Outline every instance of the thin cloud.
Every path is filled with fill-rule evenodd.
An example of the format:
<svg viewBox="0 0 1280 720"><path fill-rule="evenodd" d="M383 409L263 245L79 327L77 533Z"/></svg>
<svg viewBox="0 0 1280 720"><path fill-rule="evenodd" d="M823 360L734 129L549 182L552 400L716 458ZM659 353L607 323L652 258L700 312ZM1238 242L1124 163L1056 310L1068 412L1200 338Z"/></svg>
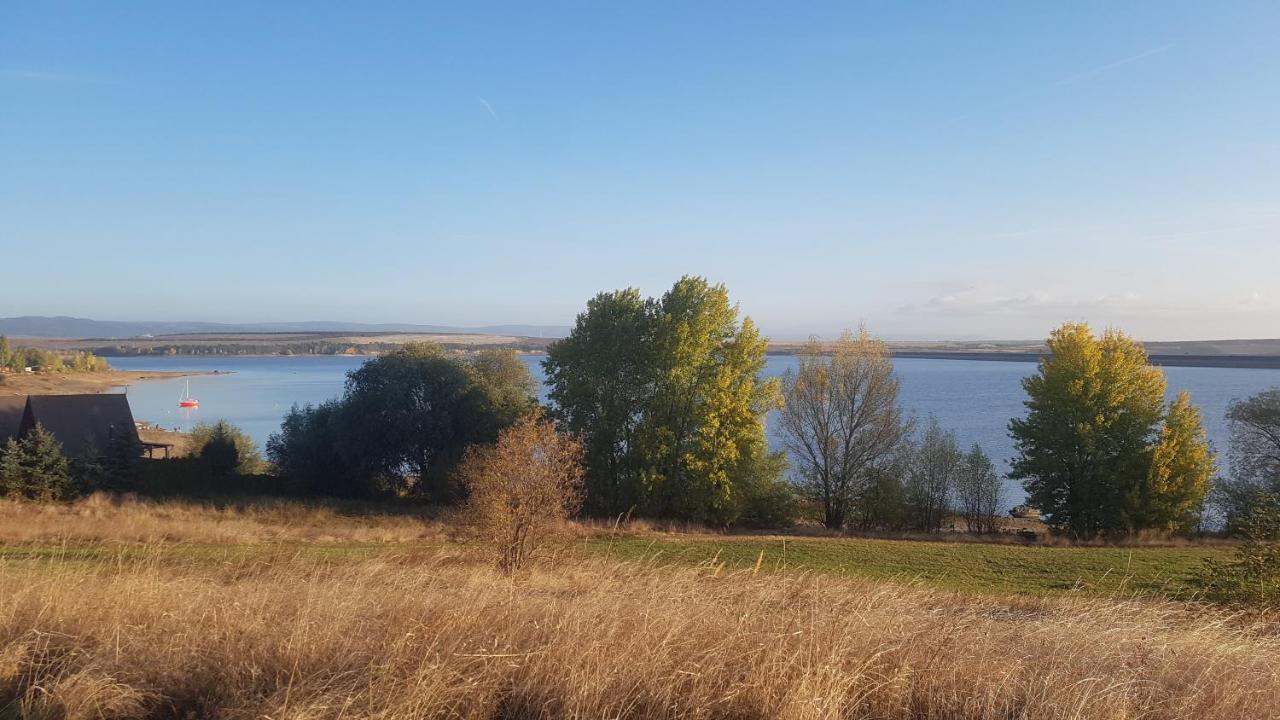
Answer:
<svg viewBox="0 0 1280 720"><path fill-rule="evenodd" d="M1072 85L1113 72L1118 69L1166 52L1174 48L1176 44L1167 44L1146 50L1140 53L1103 64L1056 80L1040 88L1023 92L998 102L974 109L949 118L944 124L952 124L994 110L1007 108L1042 95L1051 90Z"/></svg>
<svg viewBox="0 0 1280 720"><path fill-rule="evenodd" d="M974 287L964 290L932 297L922 303L899 306L896 313L904 315L933 314L959 316L1072 316L1081 312L1147 309L1159 313L1160 308L1153 306L1137 293L1129 291L1085 297L1056 297L1044 292L1034 292L1018 295L990 294Z"/></svg>
<svg viewBox="0 0 1280 720"><path fill-rule="evenodd" d="M1047 88L1053 88L1071 85L1080 81L1105 74L1122 67L1168 51L1176 46L1173 44L1166 44L1140 53L1135 55L1111 62L1061 79L1049 84Z"/></svg>
<svg viewBox="0 0 1280 720"><path fill-rule="evenodd" d="M62 73L9 67L10 68L0 68L0 79L39 82L59 82L75 80L74 76Z"/></svg>
<svg viewBox="0 0 1280 720"><path fill-rule="evenodd" d="M476 100L480 103L492 118L496 120L500 119L490 103L482 97L476 96Z"/></svg>

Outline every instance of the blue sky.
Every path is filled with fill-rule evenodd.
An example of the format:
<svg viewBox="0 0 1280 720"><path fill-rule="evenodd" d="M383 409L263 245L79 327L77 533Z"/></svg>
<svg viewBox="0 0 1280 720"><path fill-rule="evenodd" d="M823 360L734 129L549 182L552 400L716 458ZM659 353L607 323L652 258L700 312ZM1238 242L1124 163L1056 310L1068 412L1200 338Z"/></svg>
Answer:
<svg viewBox="0 0 1280 720"><path fill-rule="evenodd" d="M1146 339L1280 337L1280 4L1267 3L580 3L100 3L6 2L0 16L0 315L67 314L105 319L290 320L567 324L596 291L633 285L655 295L684 273L726 282L736 300L775 338L830 332L862 322L889 337L1035 338L1066 319L1118 326Z"/></svg>

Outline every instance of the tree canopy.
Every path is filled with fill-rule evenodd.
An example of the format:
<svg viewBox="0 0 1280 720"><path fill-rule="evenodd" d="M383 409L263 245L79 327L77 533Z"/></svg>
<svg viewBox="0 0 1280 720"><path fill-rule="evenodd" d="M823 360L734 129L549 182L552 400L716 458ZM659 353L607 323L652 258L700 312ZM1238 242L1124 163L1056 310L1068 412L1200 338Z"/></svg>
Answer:
<svg viewBox="0 0 1280 720"><path fill-rule="evenodd" d="M402 493L407 491L442 504L457 501L460 491L451 474L468 445L493 442L501 431L535 407L534 384L526 369L512 351L488 350L466 358L447 354L437 346L420 342L371 360L349 373L342 400L315 407L294 408L268 444L268 454L276 465L299 486L326 490L340 495L359 495L379 489Z"/></svg>
<svg viewBox="0 0 1280 720"><path fill-rule="evenodd" d="M591 300L568 337L552 346L544 363L557 420L584 440L586 467L586 507L589 513L613 514L635 509L650 515L725 523L740 517L752 490L776 491L777 462L770 462L764 431L764 415L779 404L778 383L758 378L764 366L766 343L749 317L740 320L725 288L697 277L684 277L659 299L643 299L635 289L604 293Z"/></svg>
<svg viewBox="0 0 1280 720"><path fill-rule="evenodd" d="M1160 369L1150 366L1143 346L1118 331L1108 330L1098 339L1086 324L1067 323L1049 336L1048 355L1041 359L1038 373L1025 379L1027 416L1010 421L1010 433L1019 454L1013 461L1011 476L1022 480L1032 503L1039 507L1055 528L1077 537L1122 534L1146 528L1184 529L1198 517L1213 464L1197 411L1183 395L1167 408L1164 401L1166 382Z"/></svg>

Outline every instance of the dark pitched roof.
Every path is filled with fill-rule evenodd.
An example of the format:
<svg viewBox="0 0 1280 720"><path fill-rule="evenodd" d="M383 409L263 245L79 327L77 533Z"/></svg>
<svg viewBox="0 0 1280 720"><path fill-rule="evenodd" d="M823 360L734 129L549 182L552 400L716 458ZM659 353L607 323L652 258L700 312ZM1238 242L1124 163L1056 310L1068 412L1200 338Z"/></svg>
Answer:
<svg viewBox="0 0 1280 720"><path fill-rule="evenodd" d="M18 435L27 401L27 395L18 395L14 396L0 396L0 443L4 443L9 439Z"/></svg>
<svg viewBox="0 0 1280 720"><path fill-rule="evenodd" d="M29 432L38 422L62 444L64 453L70 457L87 457L105 452L112 438L123 432L137 438L137 431L127 398L124 394L84 394L80 395L57 395L29 396L21 428L22 433Z"/></svg>

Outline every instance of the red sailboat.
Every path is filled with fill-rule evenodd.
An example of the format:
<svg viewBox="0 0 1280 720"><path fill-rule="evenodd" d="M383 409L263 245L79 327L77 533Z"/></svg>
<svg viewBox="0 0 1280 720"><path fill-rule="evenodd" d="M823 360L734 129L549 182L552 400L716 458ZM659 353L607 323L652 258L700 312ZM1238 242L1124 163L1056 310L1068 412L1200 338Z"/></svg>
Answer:
<svg viewBox="0 0 1280 720"><path fill-rule="evenodd" d="M190 396L189 381L187 379L184 392L180 397L178 405L182 408L198 408L200 404L198 400Z"/></svg>

